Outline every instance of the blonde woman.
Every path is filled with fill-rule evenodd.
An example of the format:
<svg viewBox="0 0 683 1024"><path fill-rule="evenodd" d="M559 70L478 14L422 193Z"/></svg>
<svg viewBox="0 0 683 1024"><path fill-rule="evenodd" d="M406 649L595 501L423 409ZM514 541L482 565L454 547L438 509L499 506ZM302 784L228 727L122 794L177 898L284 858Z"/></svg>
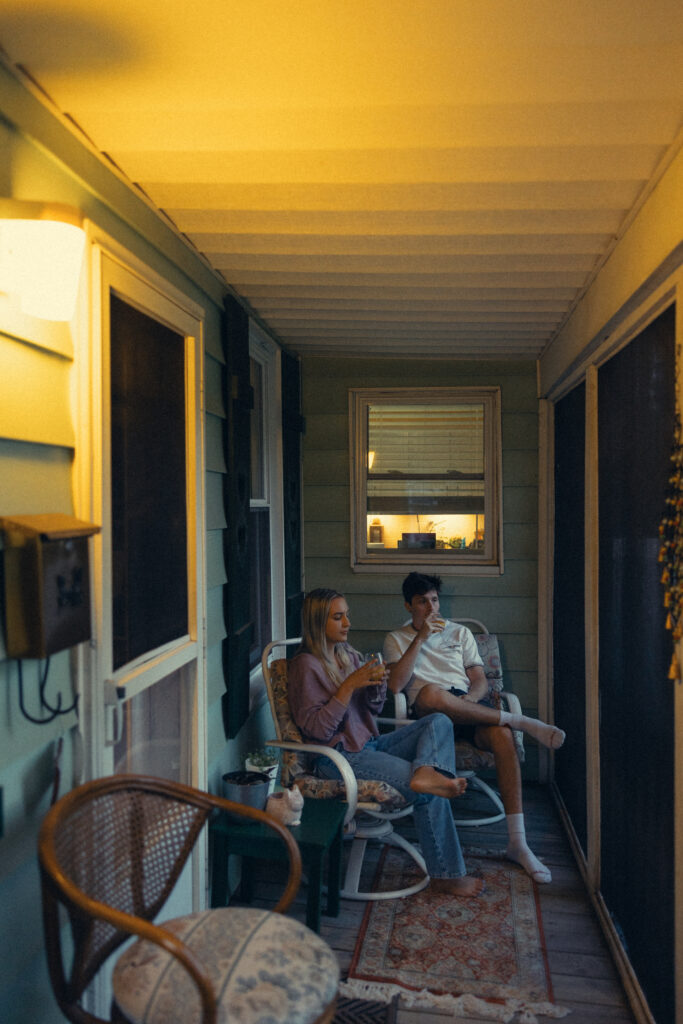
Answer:
<svg viewBox="0 0 683 1024"><path fill-rule="evenodd" d="M375 717L385 703L388 673L374 661L363 664L363 658L347 642L350 625L348 604L342 595L333 590L320 588L307 593L302 610L303 644L289 666L289 697L292 714L305 739L342 750L358 778L382 780L392 786L414 805L414 818L420 844L434 890L456 896L477 896L484 885L479 878L468 876L448 799L463 794L467 781L456 777L453 732L449 718L437 712L390 733L379 734ZM323 778L340 777L332 762L323 756L317 758L316 771Z"/></svg>

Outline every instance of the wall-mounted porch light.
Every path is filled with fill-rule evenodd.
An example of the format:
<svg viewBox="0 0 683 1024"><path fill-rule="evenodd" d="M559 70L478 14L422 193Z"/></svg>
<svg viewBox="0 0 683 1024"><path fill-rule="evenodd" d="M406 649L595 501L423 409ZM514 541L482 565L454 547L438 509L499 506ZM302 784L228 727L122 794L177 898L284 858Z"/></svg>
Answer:
<svg viewBox="0 0 683 1024"><path fill-rule="evenodd" d="M0 291L18 296L22 311L31 316L57 321L70 320L73 315L79 284L85 240L81 214L77 209L63 204L51 204L39 202L0 199Z"/></svg>

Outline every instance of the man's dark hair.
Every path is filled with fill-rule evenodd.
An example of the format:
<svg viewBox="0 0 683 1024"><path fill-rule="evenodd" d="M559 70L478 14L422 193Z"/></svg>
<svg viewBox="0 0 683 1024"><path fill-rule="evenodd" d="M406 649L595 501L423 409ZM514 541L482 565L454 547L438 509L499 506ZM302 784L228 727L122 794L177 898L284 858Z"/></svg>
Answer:
<svg viewBox="0 0 683 1024"><path fill-rule="evenodd" d="M411 572L404 580L402 586L402 590L405 602L410 604L414 596L424 594L434 589L438 594L441 588L442 582L440 577L415 572Z"/></svg>

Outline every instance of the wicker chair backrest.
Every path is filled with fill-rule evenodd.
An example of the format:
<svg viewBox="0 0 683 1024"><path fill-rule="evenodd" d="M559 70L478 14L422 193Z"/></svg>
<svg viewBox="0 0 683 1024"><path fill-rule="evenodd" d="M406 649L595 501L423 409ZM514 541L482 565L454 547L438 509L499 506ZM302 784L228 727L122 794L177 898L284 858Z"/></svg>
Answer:
<svg viewBox="0 0 683 1024"><path fill-rule="evenodd" d="M106 786L110 780L97 780L73 801L61 801L46 818L39 846L48 962L55 992L70 1004L74 1004L107 958L130 937L128 931L109 922L92 917L81 896L125 914L152 921L166 902L189 856L198 835L209 814L210 806L198 806L178 798L160 779L155 791L130 785ZM60 933L59 904L65 906L70 920L74 946L69 970L64 967Z"/></svg>

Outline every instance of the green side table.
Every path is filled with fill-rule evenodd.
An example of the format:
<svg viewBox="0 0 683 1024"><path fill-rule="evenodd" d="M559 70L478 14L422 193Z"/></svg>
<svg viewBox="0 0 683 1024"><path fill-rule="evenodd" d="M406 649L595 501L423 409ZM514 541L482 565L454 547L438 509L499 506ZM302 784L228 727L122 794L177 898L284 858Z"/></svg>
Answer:
<svg viewBox="0 0 683 1024"><path fill-rule="evenodd" d="M343 820L348 806L341 801L329 799L305 799L300 826L290 826L290 832L300 848L303 866L308 878L306 925L318 933L320 925L324 862L327 854L328 865L326 914L330 916L339 916L343 834ZM241 891L246 902L251 902L253 886L253 859L287 860L285 846L268 827L259 823L242 823L231 820L222 814L212 821L210 828L213 858L211 896L211 907L224 906L227 901L228 855L235 854L243 857Z"/></svg>

